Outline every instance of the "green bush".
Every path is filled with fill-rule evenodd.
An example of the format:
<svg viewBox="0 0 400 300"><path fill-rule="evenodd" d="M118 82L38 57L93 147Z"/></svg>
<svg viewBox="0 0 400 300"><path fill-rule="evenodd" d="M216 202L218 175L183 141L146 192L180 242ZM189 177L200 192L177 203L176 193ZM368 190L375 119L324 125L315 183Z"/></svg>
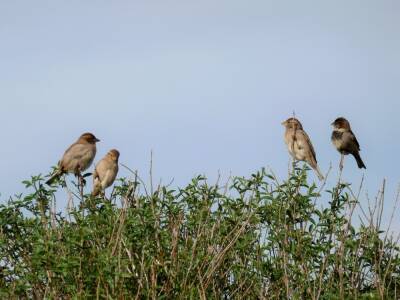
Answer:
<svg viewBox="0 0 400 300"><path fill-rule="evenodd" d="M9 299L79 299L84 298L119 299L365 299L396 299L399 286L400 259L398 244L379 228L379 218L371 218L356 228L351 223L351 218L358 203L348 184L340 182L329 191L318 191L317 186L307 181L307 169L296 168L288 180L281 182L263 169L249 178L233 178L227 186L209 185L204 177L195 177L186 187L175 190L167 186L161 186L149 191L137 180L120 179L110 198L93 198L79 187L74 187L70 192L70 202L79 197L80 205L62 213L55 211L56 189L47 187L40 175L25 182L32 194L17 197L0 206L0 298ZM323 208L319 202L328 197L330 206Z"/></svg>

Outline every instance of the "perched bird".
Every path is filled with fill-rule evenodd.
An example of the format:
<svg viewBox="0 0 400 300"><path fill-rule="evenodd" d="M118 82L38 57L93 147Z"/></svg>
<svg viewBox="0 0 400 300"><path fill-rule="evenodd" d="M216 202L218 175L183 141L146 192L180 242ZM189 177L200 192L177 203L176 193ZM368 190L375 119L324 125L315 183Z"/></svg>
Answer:
<svg viewBox="0 0 400 300"><path fill-rule="evenodd" d="M319 180L323 180L324 178L317 164L316 155L312 144L310 139L307 134L303 129L302 125L298 119L292 117L283 122L282 125L284 125L286 129L284 137L289 152L294 159L307 162L314 170L318 176Z"/></svg>
<svg viewBox="0 0 400 300"><path fill-rule="evenodd" d="M106 155L96 166L93 176L93 191L91 195L96 196L102 192L107 188L112 185L117 175L118 171L118 161L120 154L118 150L112 148Z"/></svg>
<svg viewBox="0 0 400 300"><path fill-rule="evenodd" d="M331 138L333 144L336 148L341 154L341 159L339 167L342 171L343 167L344 155L352 154L356 160L358 167L366 169L366 167L361 158L359 153L360 149L360 146L354 134L351 129L350 124L345 118L339 117L331 124L334 128Z"/></svg>
<svg viewBox="0 0 400 300"><path fill-rule="evenodd" d="M65 152L61 160L59 161L57 170L50 178L46 183L50 185L57 179L61 176L66 173L73 173L77 176L81 176L81 172L89 168L93 161L96 154L96 142L101 141L95 137L92 133L85 133L80 136L78 140L69 147Z"/></svg>

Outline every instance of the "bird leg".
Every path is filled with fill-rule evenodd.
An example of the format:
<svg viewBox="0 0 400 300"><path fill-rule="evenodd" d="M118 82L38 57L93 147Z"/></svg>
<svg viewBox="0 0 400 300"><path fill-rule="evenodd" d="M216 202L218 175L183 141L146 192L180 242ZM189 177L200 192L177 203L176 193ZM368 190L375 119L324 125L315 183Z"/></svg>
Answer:
<svg viewBox="0 0 400 300"><path fill-rule="evenodd" d="M75 170L75 176L77 177L78 181L78 188L80 192L82 199L83 200L84 191L83 190L84 186L86 183L85 179L84 178L81 173L80 168L77 168L77 170Z"/></svg>
<svg viewBox="0 0 400 300"><path fill-rule="evenodd" d="M78 185L82 199L83 201L83 193L84 195L83 189L85 182L85 181L80 172L78 174Z"/></svg>
<svg viewBox="0 0 400 300"><path fill-rule="evenodd" d="M340 171L344 170L343 169L344 163L344 155L345 154L341 153L341 158L339 166Z"/></svg>
<svg viewBox="0 0 400 300"><path fill-rule="evenodd" d="M79 183L82 187L84 186L86 182L85 181L84 177L79 173L78 175Z"/></svg>

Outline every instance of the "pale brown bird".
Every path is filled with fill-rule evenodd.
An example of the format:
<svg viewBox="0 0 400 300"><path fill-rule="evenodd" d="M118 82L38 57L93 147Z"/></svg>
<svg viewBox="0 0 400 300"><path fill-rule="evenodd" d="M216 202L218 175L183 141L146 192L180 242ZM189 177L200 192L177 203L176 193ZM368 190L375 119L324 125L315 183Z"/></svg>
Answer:
<svg viewBox="0 0 400 300"><path fill-rule="evenodd" d="M93 190L92 195L97 196L107 188L112 185L117 175L118 171L118 161L120 154L118 150L112 148L106 155L96 166L93 175Z"/></svg>
<svg viewBox="0 0 400 300"><path fill-rule="evenodd" d="M292 117L283 122L282 125L284 125L286 129L284 137L289 152L294 159L307 162L314 170L318 176L319 180L323 180L324 178L317 164L316 155L313 146L309 137L303 129L302 125L298 119Z"/></svg>
<svg viewBox="0 0 400 300"><path fill-rule="evenodd" d="M352 154L357 162L358 167L366 169L366 167L360 156L359 152L360 150L360 146L354 134L351 129L350 124L345 118L339 117L331 124L334 128L331 138L333 144L336 148L341 154L341 160L339 166L341 170L343 169L344 155Z"/></svg>
<svg viewBox="0 0 400 300"><path fill-rule="evenodd" d="M81 177L81 172L89 168L93 161L96 154L96 143L100 141L91 133L85 133L80 136L78 140L69 147L65 152L61 160L59 161L57 170L50 178L46 183L50 185L57 179L61 176L66 173L73 173L77 176Z"/></svg>

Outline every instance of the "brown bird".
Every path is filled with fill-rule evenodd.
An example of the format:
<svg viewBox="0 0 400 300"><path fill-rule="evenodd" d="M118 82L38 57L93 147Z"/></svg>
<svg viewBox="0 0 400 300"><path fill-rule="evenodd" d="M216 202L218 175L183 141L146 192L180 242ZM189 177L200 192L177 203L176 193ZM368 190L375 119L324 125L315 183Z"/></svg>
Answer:
<svg viewBox="0 0 400 300"><path fill-rule="evenodd" d="M82 172L89 168L93 161L96 154L96 142L101 141L95 137L92 133L83 133L79 138L79 139L66 150L61 160L59 161L57 170L50 178L46 183L50 185L57 179L61 176L66 173L73 173L80 178Z"/></svg>
<svg viewBox="0 0 400 300"><path fill-rule="evenodd" d="M96 196L102 192L107 188L112 185L117 175L118 171L118 161L120 154L118 150L112 148L106 155L96 166L93 175L93 191L91 195Z"/></svg>
<svg viewBox="0 0 400 300"><path fill-rule="evenodd" d="M339 117L331 124L334 128L331 138L332 143L341 154L341 160L339 166L341 170L343 169L344 155L352 154L356 160L358 167L366 169L366 167L361 158L359 153L360 149L360 146L354 134L351 129L350 124L345 118Z"/></svg>
<svg viewBox="0 0 400 300"><path fill-rule="evenodd" d="M284 137L289 152L295 160L305 161L312 167L318 176L319 180L323 180L324 178L317 164L316 155L313 146L309 137L303 129L302 125L298 119L292 117L283 122L282 125L284 125L286 129Z"/></svg>

